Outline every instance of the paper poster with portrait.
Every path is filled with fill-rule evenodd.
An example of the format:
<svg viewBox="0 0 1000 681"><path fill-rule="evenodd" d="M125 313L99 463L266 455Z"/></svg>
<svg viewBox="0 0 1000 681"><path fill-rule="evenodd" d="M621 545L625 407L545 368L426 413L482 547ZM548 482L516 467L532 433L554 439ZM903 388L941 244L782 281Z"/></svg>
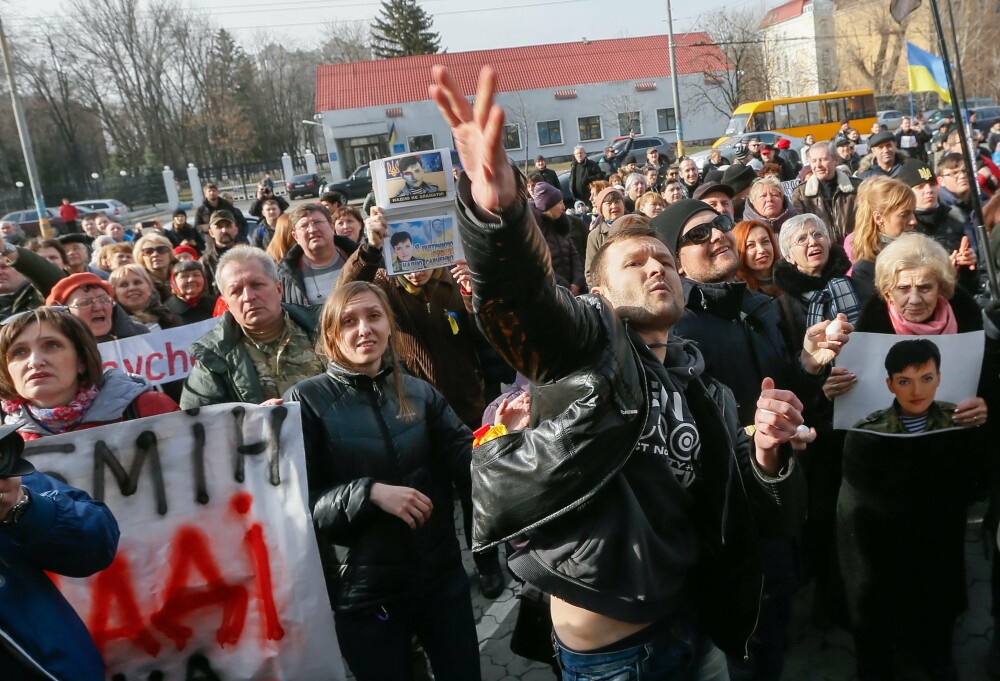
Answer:
<svg viewBox="0 0 1000 681"><path fill-rule="evenodd" d="M856 386L834 400L834 425L836 429L853 430L888 436L909 437L958 428L951 419L957 405L976 396L984 352L985 335L982 331L968 333L928 336L909 336L855 332L842 350L836 364L857 376Z"/></svg>
<svg viewBox="0 0 1000 681"><path fill-rule="evenodd" d="M424 206L434 203L446 203L454 200L454 185L450 151L446 149L406 154L372 161L374 183L373 187L377 205L387 211L397 208L412 206Z"/></svg>
<svg viewBox="0 0 1000 681"><path fill-rule="evenodd" d="M386 271L393 275L451 266L456 260L464 257L456 226L456 219L454 213L435 213L427 216L410 215L403 219L396 219L387 215L388 232L383 247Z"/></svg>

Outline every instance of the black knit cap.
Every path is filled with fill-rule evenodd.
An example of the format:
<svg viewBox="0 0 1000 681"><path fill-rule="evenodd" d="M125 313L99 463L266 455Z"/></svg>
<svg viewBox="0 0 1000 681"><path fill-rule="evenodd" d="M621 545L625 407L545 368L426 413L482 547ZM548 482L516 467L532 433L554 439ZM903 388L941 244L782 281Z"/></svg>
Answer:
<svg viewBox="0 0 1000 681"><path fill-rule="evenodd" d="M693 199L683 199L670 205L650 222L650 226L655 230L658 236L667 246L676 258L678 241L686 222L696 214L707 211L719 215L709 204Z"/></svg>

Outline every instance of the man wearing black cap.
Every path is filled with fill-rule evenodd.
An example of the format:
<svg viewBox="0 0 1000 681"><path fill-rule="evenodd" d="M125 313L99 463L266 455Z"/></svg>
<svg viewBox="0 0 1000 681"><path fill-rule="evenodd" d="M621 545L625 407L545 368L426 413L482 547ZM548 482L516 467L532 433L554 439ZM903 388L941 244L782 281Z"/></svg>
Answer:
<svg viewBox="0 0 1000 681"><path fill-rule="evenodd" d="M939 199L940 190L935 175L927 164L919 160L911 159L904 164L897 178L912 188L916 201L916 214L917 224L914 230L934 239L950 253L952 260L959 269L959 283L970 293L974 295L979 293L980 283L979 276L974 267L977 261L976 252L967 242L966 247L962 249L962 241L968 227L965 216L959 208L941 203Z"/></svg>
<svg viewBox="0 0 1000 681"><path fill-rule="evenodd" d="M836 139L837 162L845 171L849 175L854 176L857 172L860 166L861 157L855 152L855 144L849 139L845 137Z"/></svg>
<svg viewBox="0 0 1000 681"><path fill-rule="evenodd" d="M765 379L758 387L752 439L734 418L736 405L728 389L704 375L699 350L674 336L671 328L683 311L680 282L672 253L648 227L626 228L611 235L595 257L593 294L575 298L555 285L544 241L527 209L524 190L503 149L502 126L479 126L469 104L446 69L436 66L431 94L451 126L466 169L457 187L460 232L474 281L473 304L485 336L531 383L531 425L474 449L475 548L479 550L514 535L518 549L509 559L510 570L549 595L554 642L565 678L625 675L641 667L646 678L724 678L716 646L742 652L760 614L756 596L760 584L759 529L778 531L797 522L803 493L798 465L785 447L801 420L799 399ZM492 105L492 78L485 68L475 105L494 122L503 122L503 111ZM509 263L518 263L518 276L511 276Z"/></svg>
<svg viewBox="0 0 1000 681"><path fill-rule="evenodd" d="M807 156L812 172L806 182L796 187L792 194L791 201L793 206L800 214L809 213L817 215L825 224L834 243L841 245L848 234L853 232L855 220L855 204L859 180L850 176L846 171L836 165L837 158L829 143L819 142L810 147Z"/></svg>
<svg viewBox="0 0 1000 681"><path fill-rule="evenodd" d="M731 218L735 217L733 199L735 193L732 187L722 183L713 181L702 183L694 193L693 198L709 205L718 213L727 215Z"/></svg>
<svg viewBox="0 0 1000 681"><path fill-rule="evenodd" d="M90 258L89 239L84 233L72 233L59 236L58 239L66 253L67 269L70 274L89 272L105 280L109 279L109 272L90 266Z"/></svg>
<svg viewBox="0 0 1000 681"><path fill-rule="evenodd" d="M821 346L829 320L807 328L798 358L789 350L782 330L788 328L779 305L770 297L752 290L736 278L739 260L732 219L715 211L704 202L687 198L670 206L650 223L670 249L675 251L684 290L685 314L672 328L679 336L695 342L704 354L706 371L729 387L737 398L740 423L751 423L758 388L764 376L773 378L776 385L793 391L808 403L820 393L831 357ZM799 530L798 526L784 535L769 534L764 543L764 596L759 626L749 645L749 657L729 655L730 678L779 680L782 670L787 626L798 579L793 541Z"/></svg>
<svg viewBox="0 0 1000 681"><path fill-rule="evenodd" d="M756 172L746 165L735 163L728 167L723 173L721 183L730 186L734 192L733 197L734 219L738 221L742 220L747 197L751 186L757 178Z"/></svg>
<svg viewBox="0 0 1000 681"><path fill-rule="evenodd" d="M557 174L553 170L548 168L546 158L542 155L537 155L534 162L535 170L541 177L542 181L558 189L560 185Z"/></svg>
<svg viewBox="0 0 1000 681"><path fill-rule="evenodd" d="M870 137L868 142L870 151L873 156L873 162L870 168L859 175L859 178L863 180L869 177L880 176L896 177L905 161L905 157L897 151L895 135L888 131L883 131Z"/></svg>
<svg viewBox="0 0 1000 681"><path fill-rule="evenodd" d="M626 157L633 148L635 136L634 132L629 133L628 140L616 153L612 145L605 147L604 154L599 164L601 170L607 177L619 170L622 164L622 160Z"/></svg>

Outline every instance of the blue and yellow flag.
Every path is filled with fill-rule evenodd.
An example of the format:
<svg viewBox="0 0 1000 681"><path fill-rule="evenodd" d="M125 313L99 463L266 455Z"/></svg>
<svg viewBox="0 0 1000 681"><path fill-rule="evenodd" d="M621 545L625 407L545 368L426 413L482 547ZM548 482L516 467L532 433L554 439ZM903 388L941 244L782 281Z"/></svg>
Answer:
<svg viewBox="0 0 1000 681"><path fill-rule="evenodd" d="M396 144L397 139L397 135L395 126L394 122L390 125L389 134L389 141L390 145Z"/></svg>
<svg viewBox="0 0 1000 681"><path fill-rule="evenodd" d="M948 87L944 64L942 59L912 44L907 42L909 88L911 92L936 92L946 103L952 103Z"/></svg>

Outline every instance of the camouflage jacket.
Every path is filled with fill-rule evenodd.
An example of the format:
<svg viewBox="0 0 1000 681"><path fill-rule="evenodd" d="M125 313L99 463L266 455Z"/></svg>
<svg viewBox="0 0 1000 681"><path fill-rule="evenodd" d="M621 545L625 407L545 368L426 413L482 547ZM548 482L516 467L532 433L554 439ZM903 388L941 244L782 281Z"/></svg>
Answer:
<svg viewBox="0 0 1000 681"><path fill-rule="evenodd" d="M893 405L885 409L871 413L856 424L853 428L877 433L888 434L917 434L907 432L900 419L895 399ZM956 404L940 401L934 401L929 410L927 426L924 432L943 430L956 427L951 416L956 408Z"/></svg>
<svg viewBox="0 0 1000 681"><path fill-rule="evenodd" d="M229 402L243 402L258 404L267 398L254 362L243 341L246 336L231 314L227 312L220 317L217 325L191 346L190 352L197 361L185 382L180 401L181 407L185 409ZM311 343L315 341L318 318L318 312L302 306L283 304L290 323L295 324L305 333Z"/></svg>

